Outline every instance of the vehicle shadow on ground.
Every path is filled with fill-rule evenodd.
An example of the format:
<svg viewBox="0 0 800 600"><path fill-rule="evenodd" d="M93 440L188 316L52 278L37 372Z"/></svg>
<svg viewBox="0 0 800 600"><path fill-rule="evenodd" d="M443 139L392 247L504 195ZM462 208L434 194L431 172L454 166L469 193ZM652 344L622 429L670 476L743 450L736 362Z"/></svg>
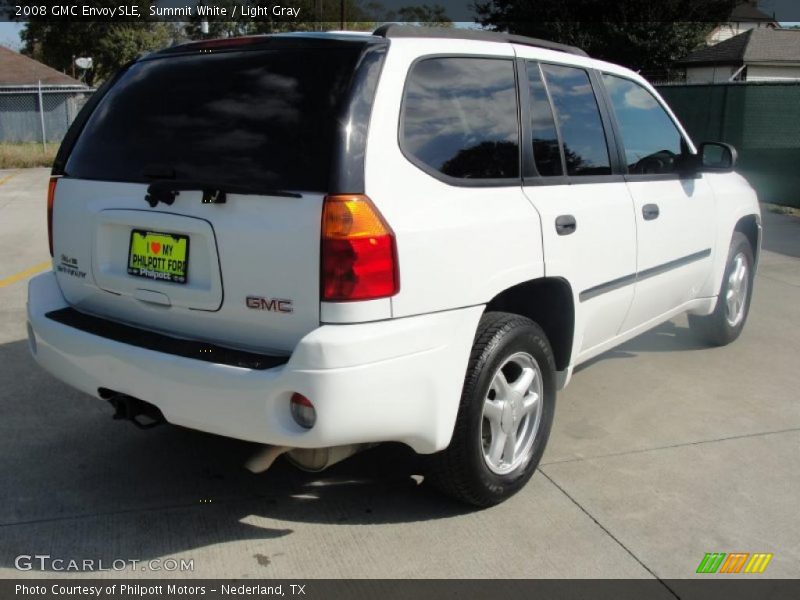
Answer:
<svg viewBox="0 0 800 600"><path fill-rule="evenodd" d="M776 214L762 205L762 216L763 232L762 249L791 257L800 258L800 218L791 215Z"/></svg>
<svg viewBox="0 0 800 600"><path fill-rule="evenodd" d="M710 347L692 332L690 328L678 325L673 321L667 321L653 329L634 338L625 343L594 358L574 368L576 373L605 360L623 358L632 358L643 352L681 352L699 350L706 350Z"/></svg>
<svg viewBox="0 0 800 600"><path fill-rule="evenodd" d="M144 560L235 540L268 540L290 535L299 524L351 525L413 522L452 517L469 512L469 508L454 502L419 484L423 460L402 444L387 444L367 450L319 474L302 473L281 459L265 474L251 474L242 466L261 446L168 425L143 432L127 422L112 421L110 405L69 388L43 372L30 357L26 340L0 345L0 380L7 383L0 393L0 528L0 567L13 567L13 557L33 551L73 557L90 556L101 558L135 557Z"/></svg>

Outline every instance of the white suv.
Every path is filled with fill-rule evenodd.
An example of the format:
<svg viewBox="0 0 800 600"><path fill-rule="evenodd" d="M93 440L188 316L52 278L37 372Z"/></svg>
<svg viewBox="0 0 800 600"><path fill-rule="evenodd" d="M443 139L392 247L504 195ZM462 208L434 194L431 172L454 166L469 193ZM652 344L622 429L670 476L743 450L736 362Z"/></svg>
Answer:
<svg viewBox="0 0 800 600"><path fill-rule="evenodd" d="M430 456L428 478L444 491L477 506L496 504L514 493L531 477L544 450L554 415L556 390L566 385L575 366L683 312L712 343L725 344L739 336L747 316L761 235L757 195L733 169L736 151L721 143L696 146L652 87L635 73L558 44L499 33L386 26L372 34L312 33L249 37L189 43L132 62L92 97L62 143L47 198L54 270L30 281L28 304L30 348L38 363L66 383L115 405L117 414L141 425L164 419L170 423L270 445L264 465L283 452L304 468L321 468L365 445L394 440Z"/></svg>

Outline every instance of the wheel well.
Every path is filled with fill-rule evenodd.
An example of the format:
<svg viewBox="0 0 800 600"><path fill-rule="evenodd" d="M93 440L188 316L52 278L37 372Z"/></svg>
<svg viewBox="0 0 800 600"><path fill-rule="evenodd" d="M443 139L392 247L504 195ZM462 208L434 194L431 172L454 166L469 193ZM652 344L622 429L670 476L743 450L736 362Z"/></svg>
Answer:
<svg viewBox="0 0 800 600"><path fill-rule="evenodd" d="M570 363L574 331L574 305L571 287L565 280L558 278L543 278L522 283L505 290L493 298L486 307L486 311L502 311L522 315L536 322L545 332L553 350L557 370L565 370Z"/></svg>
<svg viewBox="0 0 800 600"><path fill-rule="evenodd" d="M734 230L743 233L749 240L755 261L758 262L759 244L759 229L757 215L749 215L740 219L737 223Z"/></svg>

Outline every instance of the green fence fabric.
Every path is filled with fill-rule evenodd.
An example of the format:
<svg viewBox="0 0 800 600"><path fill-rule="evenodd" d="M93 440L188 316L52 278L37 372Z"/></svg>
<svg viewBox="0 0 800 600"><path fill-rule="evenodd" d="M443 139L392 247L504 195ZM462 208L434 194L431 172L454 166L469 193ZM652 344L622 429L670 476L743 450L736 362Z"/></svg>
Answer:
<svg viewBox="0 0 800 600"><path fill-rule="evenodd" d="M706 141L723 141L734 145L739 152L738 171L748 179L763 201L800 207L800 81L784 82L759 82L693 85L662 85L658 90L684 125L695 143Z"/></svg>

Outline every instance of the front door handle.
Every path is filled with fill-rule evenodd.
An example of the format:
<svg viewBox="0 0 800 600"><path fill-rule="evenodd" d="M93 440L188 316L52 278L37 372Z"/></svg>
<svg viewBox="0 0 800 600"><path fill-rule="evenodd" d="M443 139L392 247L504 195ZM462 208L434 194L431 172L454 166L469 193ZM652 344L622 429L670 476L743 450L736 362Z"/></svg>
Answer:
<svg viewBox="0 0 800 600"><path fill-rule="evenodd" d="M556 230L558 235L568 235L574 233L576 230L577 226L575 217L571 215L562 215L557 217L555 222Z"/></svg>
<svg viewBox="0 0 800 600"><path fill-rule="evenodd" d="M647 221L657 219L660 213L658 205L654 204L645 204L642 208L643 219Z"/></svg>

